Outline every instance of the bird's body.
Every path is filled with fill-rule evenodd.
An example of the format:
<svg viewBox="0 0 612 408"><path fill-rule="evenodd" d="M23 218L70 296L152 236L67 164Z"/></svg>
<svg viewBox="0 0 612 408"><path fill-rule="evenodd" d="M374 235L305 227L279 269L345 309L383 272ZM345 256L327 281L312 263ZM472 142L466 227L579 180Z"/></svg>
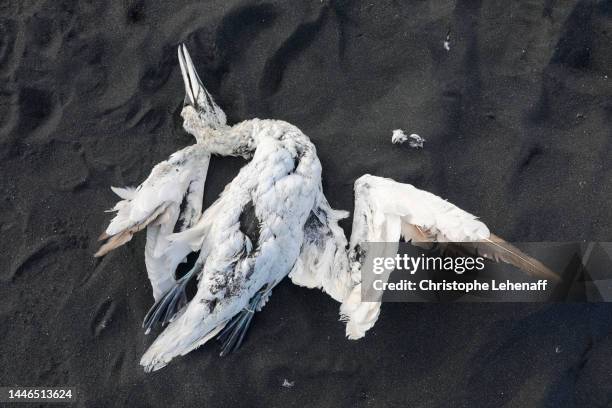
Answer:
<svg viewBox="0 0 612 408"><path fill-rule="evenodd" d="M172 321L143 357L141 363L148 369L160 368L178 354L185 354L210 338L209 334L219 332L228 321L246 307L255 294L264 288L267 293L292 270L300 254L305 235L304 227L309 218L318 211L321 203L325 203L321 182L321 166L314 146L300 130L286 122L254 119L240 123L229 130L239 142L234 145L235 151L252 158L225 189L219 198L192 229L171 238L176 243L184 242L193 250L199 250L200 254L195 267L195 274L200 276L197 294L180 315Z"/></svg>

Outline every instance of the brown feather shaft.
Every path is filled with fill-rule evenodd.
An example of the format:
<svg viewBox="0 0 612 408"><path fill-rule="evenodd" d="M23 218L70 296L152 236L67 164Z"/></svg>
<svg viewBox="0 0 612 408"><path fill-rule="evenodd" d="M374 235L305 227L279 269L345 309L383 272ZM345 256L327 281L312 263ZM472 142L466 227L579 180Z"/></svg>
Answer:
<svg viewBox="0 0 612 408"><path fill-rule="evenodd" d="M557 281L560 279L558 275L552 271L542 263L526 254L519 249L495 235L491 234L490 238L479 242L476 246L478 253L497 262L502 261L517 267L531 275ZM491 254L487 254L487 250L491 250Z"/></svg>
<svg viewBox="0 0 612 408"><path fill-rule="evenodd" d="M104 244L100 247L98 251L94 255L94 257L100 257L105 255L109 252L126 243L130 241L133 235L132 231L127 230L113 236Z"/></svg>

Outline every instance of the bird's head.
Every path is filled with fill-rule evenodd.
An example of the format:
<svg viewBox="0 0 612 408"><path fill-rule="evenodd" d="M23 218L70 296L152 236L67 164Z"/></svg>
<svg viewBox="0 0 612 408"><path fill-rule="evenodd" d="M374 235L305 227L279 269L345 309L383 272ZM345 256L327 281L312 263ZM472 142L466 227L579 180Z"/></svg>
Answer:
<svg viewBox="0 0 612 408"><path fill-rule="evenodd" d="M194 136L199 144L209 142L211 138L215 138L221 132L227 128L226 121L226 116L222 109L215 103L212 97L202 83L196 71L192 60L184 44L180 44L178 50L178 56L186 93L183 108L181 114L184 120L183 126L185 130Z"/></svg>

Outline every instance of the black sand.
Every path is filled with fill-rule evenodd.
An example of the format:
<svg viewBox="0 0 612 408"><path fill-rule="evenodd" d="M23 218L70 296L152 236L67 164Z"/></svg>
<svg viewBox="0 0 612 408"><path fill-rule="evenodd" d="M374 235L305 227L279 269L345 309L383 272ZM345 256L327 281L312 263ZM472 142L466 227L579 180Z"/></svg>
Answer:
<svg viewBox="0 0 612 408"><path fill-rule="evenodd" d="M99 261L93 259L97 237L111 217L103 212L117 201L108 186L136 185L145 179L153 165L193 140L181 128L179 113L184 95L176 54L177 44L186 42L204 82L233 122L255 117L284 119L302 128L316 144L322 161L327 196L334 207L352 211L352 182L363 173L392 177L438 194L480 217L500 236L517 241L611 240L612 146L612 3L608 1L399 1L204 2L200 3L143 1L7 1L0 4L0 329L0 386L75 386L83 393L79 406L345 406L464 407L487 406L601 407L612 405L612 307L605 304L546 305L386 304L375 328L360 342L347 341L338 318L338 305L321 292L296 287L288 281L278 287L264 311L256 316L245 345L234 355L219 359L217 344L209 344L153 374L145 375L137 362L154 336L145 336L139 325L152 300L143 261L144 235ZM214 160L207 182L206 203L210 203L243 163L236 159ZM390 144L391 131L397 127L427 138L423 151ZM296 382L293 388L282 388L283 379ZM442 47L450 29L450 52Z"/></svg>

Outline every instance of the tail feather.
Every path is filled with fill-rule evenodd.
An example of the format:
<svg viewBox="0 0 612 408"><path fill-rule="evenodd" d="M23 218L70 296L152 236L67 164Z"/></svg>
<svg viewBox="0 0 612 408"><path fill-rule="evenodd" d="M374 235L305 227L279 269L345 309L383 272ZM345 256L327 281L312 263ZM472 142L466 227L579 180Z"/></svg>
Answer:
<svg viewBox="0 0 612 408"><path fill-rule="evenodd" d="M256 293L249 302L249 304L228 323L218 337L222 344L221 357L225 356L235 351L240 347L249 328L255 312L259 311L266 302L271 292L268 290L267 285Z"/></svg>
<svg viewBox="0 0 612 408"><path fill-rule="evenodd" d="M228 303L221 301L211 303L194 298L179 316L171 321L168 326L148 349L140 361L146 372L154 371L164 367L175 357L186 354L199 347L218 335L222 345L220 356L224 356L238 349L242 343L252 321L254 313L260 310L267 301L270 295L272 285L264 285L246 304L235 298ZM157 317L159 322L164 316L160 311Z"/></svg>

